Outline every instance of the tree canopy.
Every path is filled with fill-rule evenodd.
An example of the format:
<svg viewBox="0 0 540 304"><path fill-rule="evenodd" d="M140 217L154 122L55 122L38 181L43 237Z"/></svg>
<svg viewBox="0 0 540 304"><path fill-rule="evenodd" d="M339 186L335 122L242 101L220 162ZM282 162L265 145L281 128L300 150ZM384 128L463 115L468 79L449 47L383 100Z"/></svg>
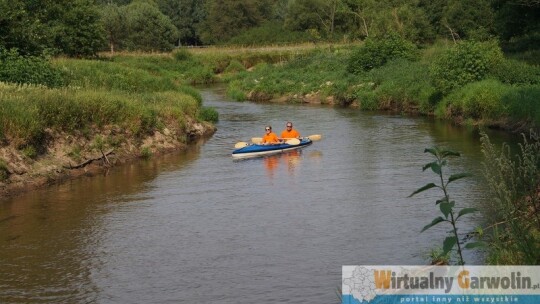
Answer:
<svg viewBox="0 0 540 304"><path fill-rule="evenodd" d="M166 51L180 45L225 44L231 41L261 41L246 36L264 32L267 36L310 37L319 40L356 40L371 37L384 37L393 33L418 44L427 43L440 38L457 40L473 38L480 41L497 37L503 45L512 46L516 49L536 49L540 43L540 2L536 0L482 0L474 1L452 0L270 0L44 0L0 0L0 46L6 49L16 48L20 54L63 54L71 56L93 56L104 50L151 50ZM290 39L272 39L272 41L290 41Z"/></svg>

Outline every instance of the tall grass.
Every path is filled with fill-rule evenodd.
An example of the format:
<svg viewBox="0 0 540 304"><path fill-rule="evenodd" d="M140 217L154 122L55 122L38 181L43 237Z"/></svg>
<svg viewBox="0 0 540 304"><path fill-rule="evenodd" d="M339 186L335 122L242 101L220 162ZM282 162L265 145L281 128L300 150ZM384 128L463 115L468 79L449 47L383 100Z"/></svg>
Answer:
<svg viewBox="0 0 540 304"><path fill-rule="evenodd" d="M490 221L490 233L492 237L488 259L489 264L513 264L536 265L540 264L540 138L532 131L529 136L523 135L523 141L519 146L519 152L511 151L510 146L506 143L499 148L492 144L487 135L483 134L481 139L482 143L482 151L485 157L484 168L484 174L487 180L491 194L491 199L486 209L493 211L488 214Z"/></svg>
<svg viewBox="0 0 540 304"><path fill-rule="evenodd" d="M426 114L430 113L433 109L436 102L434 98L436 91L432 85L428 74L429 66L419 61L411 61L403 59L392 61L381 67L362 74L357 78L362 80L356 86L355 95L359 101L362 108L371 110L378 109L386 109L416 111Z"/></svg>
<svg viewBox="0 0 540 304"><path fill-rule="evenodd" d="M43 144L45 128L72 133L81 130L95 128L100 129L109 125L117 125L126 130L136 137L148 133L174 120L181 127L186 116L197 117L199 109L199 101L188 95L173 91L153 93L134 93L128 94L118 91L66 89L48 89L43 87L31 86L21 87L3 84L0 88L1 92L0 97L0 116L2 137L10 144L20 148L26 145L39 145Z"/></svg>

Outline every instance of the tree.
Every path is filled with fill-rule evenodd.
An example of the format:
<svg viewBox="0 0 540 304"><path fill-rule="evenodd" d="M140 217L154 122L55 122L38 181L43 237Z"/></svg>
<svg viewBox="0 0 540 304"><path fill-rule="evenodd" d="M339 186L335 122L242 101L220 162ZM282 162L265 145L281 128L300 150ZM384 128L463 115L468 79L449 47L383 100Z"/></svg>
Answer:
<svg viewBox="0 0 540 304"><path fill-rule="evenodd" d="M319 15L316 11L319 9L320 1L318 0L297 0L289 2L288 13L285 20L285 28L295 31L304 31L312 29L312 30L323 31L323 26L320 21Z"/></svg>
<svg viewBox="0 0 540 304"><path fill-rule="evenodd" d="M115 48L119 49L121 41L126 38L127 24L125 13L125 10L120 8L115 4L111 4L109 5L104 5L102 8L102 12L101 17L106 34L111 54L114 54Z"/></svg>
<svg viewBox="0 0 540 304"><path fill-rule="evenodd" d="M160 11L156 4L152 1L139 0L125 6L126 25L127 31L127 38L122 42L127 49L134 49L146 51L168 51L172 50L177 39L178 35L178 31L169 18Z"/></svg>
<svg viewBox="0 0 540 304"><path fill-rule="evenodd" d="M45 46L43 43L41 32L41 24L37 22L29 15L24 2L20 0L0 0L0 45L7 49L17 48L21 54L28 54L30 55L39 54L43 52Z"/></svg>
<svg viewBox="0 0 540 304"><path fill-rule="evenodd" d="M197 30L199 25L204 19L206 15L205 6L205 0L158 0L157 2L161 11L169 17L178 30L178 45L196 45L201 43Z"/></svg>
<svg viewBox="0 0 540 304"><path fill-rule="evenodd" d="M209 0L207 3L207 16L205 20L201 25L200 30L201 39L206 43L213 43L226 41L238 34L246 30L260 25L271 18L272 12L272 0Z"/></svg>
<svg viewBox="0 0 540 304"><path fill-rule="evenodd" d="M49 50L53 53L61 53L73 56L94 56L101 47L104 35L96 7L91 0L61 0L57 1L47 0L40 1L28 0L0 0L0 34L1 32L0 43L7 48L17 48L21 54L37 55Z"/></svg>
<svg viewBox="0 0 540 304"><path fill-rule="evenodd" d="M96 7L91 0L73 0L62 3L59 7L63 12L58 23L51 20L48 24L55 24L56 30L54 40L54 46L58 49L62 50L62 53L72 56L95 56L98 50L102 49L105 39L105 32L100 21L100 15Z"/></svg>

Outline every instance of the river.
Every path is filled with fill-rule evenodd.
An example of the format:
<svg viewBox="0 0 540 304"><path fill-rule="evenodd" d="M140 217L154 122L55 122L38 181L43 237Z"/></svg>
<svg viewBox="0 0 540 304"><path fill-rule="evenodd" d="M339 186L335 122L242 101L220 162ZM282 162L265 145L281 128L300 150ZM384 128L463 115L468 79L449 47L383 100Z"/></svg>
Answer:
<svg viewBox="0 0 540 304"><path fill-rule="evenodd" d="M450 162L450 173L469 171L477 176L450 186L450 194L460 207L477 206L487 196L480 181L482 159L478 135L474 132L424 118L364 112L353 109L312 105L285 105L230 102L224 99L222 87L202 89L204 105L216 107L221 116L214 137L194 144L187 150L113 168L103 175L75 180L8 199L0 199L0 303L340 303L336 291L341 285L341 265L396 265L427 264L430 249L440 246L449 227L440 225L420 234L420 229L440 213L434 202L442 195L433 190L408 199L410 193L429 182L437 182L436 177L429 169L422 173L422 166L432 160L423 148L441 145L463 153L463 157ZM270 124L280 133L289 119L303 135L322 134L324 139L298 152L263 158L235 161L229 155L235 143L264 135L264 125ZM463 217L463 231L481 223L478 216ZM481 254L468 252L465 260L470 264L483 263Z"/></svg>

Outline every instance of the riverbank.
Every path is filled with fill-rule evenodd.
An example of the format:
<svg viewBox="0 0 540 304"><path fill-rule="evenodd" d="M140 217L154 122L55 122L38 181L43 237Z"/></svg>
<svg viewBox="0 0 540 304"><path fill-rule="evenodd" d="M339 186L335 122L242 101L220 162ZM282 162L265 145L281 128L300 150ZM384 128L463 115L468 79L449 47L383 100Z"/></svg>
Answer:
<svg viewBox="0 0 540 304"><path fill-rule="evenodd" d="M474 42L464 41L457 44L446 42L420 48L398 39L391 39L358 45L320 48L278 64L261 64L241 70L235 63L235 73L223 73L222 77L228 84L228 96L239 101L245 100L263 102L318 103L357 107L361 110L379 110L432 116L460 125L489 127L518 132L540 127L540 107L537 102L540 95L540 68L534 64L506 57L495 42Z"/></svg>
<svg viewBox="0 0 540 304"><path fill-rule="evenodd" d="M90 135L79 132L70 133L54 131L50 129L45 130L46 142L39 156L31 157L13 146L6 146L0 147L0 169L4 178L0 182L0 197L12 196L49 185L63 182L83 176L91 176L105 172L112 167L128 163L143 158L154 157L166 153L171 153L183 150L193 141L211 136L216 130L213 124L206 122L191 121L186 123L185 131L172 124L166 126L161 130L154 130L145 137L135 137L130 131L117 126L108 126L100 130L92 130Z"/></svg>
<svg viewBox="0 0 540 304"><path fill-rule="evenodd" d="M92 60L57 58L50 64L40 60L40 65L32 68L33 60L22 57L13 59L21 62L17 67L27 76L18 80L26 84L0 83L0 196L12 195L49 184L84 175L96 174L112 166L139 158L184 149L192 140L213 134L215 130L213 123L218 120L218 113L214 110L203 106L200 94L183 80L179 63L171 57L159 58L153 56L133 61L129 58ZM59 80L53 84L44 83L33 74L55 74Z"/></svg>

